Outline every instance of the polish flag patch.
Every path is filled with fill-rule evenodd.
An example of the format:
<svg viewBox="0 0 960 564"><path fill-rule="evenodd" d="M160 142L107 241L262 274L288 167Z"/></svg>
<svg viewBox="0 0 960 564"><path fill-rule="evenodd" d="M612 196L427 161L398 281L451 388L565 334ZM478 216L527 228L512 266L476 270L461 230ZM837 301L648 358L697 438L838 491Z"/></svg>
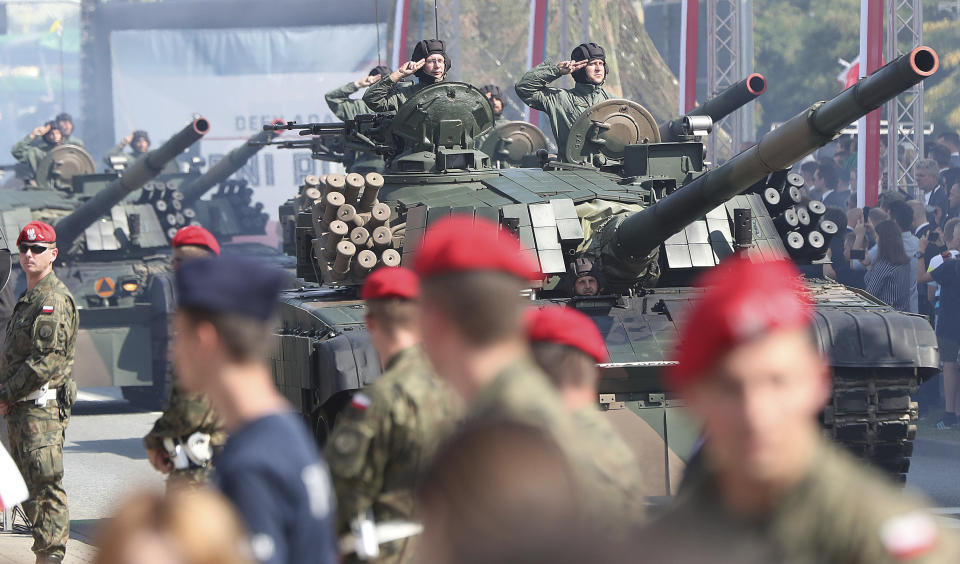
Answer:
<svg viewBox="0 0 960 564"><path fill-rule="evenodd" d="M918 510L888 519L882 526L880 533L881 542L889 554L897 560L907 560L923 555L935 547L938 541L938 533L937 526L932 516L925 512Z"/></svg>
<svg viewBox="0 0 960 564"><path fill-rule="evenodd" d="M54 312L54 306L52 305L43 305L42 308L42 313L46 314L50 314Z"/></svg>
<svg viewBox="0 0 960 564"><path fill-rule="evenodd" d="M365 411L369 407L371 403L370 397L362 393L356 393L353 397L351 402L351 406L361 411Z"/></svg>

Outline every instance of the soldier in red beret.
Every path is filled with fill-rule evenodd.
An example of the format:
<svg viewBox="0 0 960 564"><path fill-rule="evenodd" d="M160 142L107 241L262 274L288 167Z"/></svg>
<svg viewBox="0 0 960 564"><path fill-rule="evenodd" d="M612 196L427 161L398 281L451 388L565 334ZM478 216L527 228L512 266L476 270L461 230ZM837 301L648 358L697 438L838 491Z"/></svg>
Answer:
<svg viewBox="0 0 960 564"><path fill-rule="evenodd" d="M600 372L598 365L609 361L604 339L594 322L585 314L574 308L556 305L531 310L527 317L527 327L534 358L558 390L564 405L571 414L581 434L588 438L583 444L594 451L590 457L603 472L602 477L617 494L612 501L621 504L621 514L633 516L624 519L618 524L629 531L645 513L641 478L635 455L599 411L597 386Z"/></svg>
<svg viewBox="0 0 960 564"><path fill-rule="evenodd" d="M901 492L876 471L868 469L822 437L817 418L831 394L830 368L818 351L812 336L813 309L797 268L787 261L753 262L747 257L734 257L708 272L700 283L706 288L681 325L675 365L668 373L668 384L685 398L691 412L704 428L703 471L692 477L673 504L642 538L656 547L652 552L673 562L957 562L956 545L917 500Z"/></svg>
<svg viewBox="0 0 960 564"><path fill-rule="evenodd" d="M212 460L203 453L195 453L188 445L209 442L213 449L220 449L227 439L219 418L206 397L199 393L186 393L177 385L171 362L168 366L168 381L172 383L168 404L150 431L143 439L151 465L158 471L168 475L168 487L180 485L195 486L205 483L212 470ZM220 246L215 237L202 226L192 225L179 229L171 241L172 251L172 265L175 270L185 261L220 255Z"/></svg>
<svg viewBox="0 0 960 564"><path fill-rule="evenodd" d="M419 321L420 284L417 275L407 268L385 267L375 271L366 278L361 294L366 303L365 322L370 339L381 360L383 372L373 384L356 393L351 402L338 417L326 450L337 501L338 534L350 534L354 522L371 519L376 522L417 520L413 491L417 480L442 435L448 433L459 416L459 400L444 382L436 377L420 346L421 339ZM381 545L378 555L365 554L368 560L384 563L409 562L415 556L410 537ZM360 561L358 554L347 554L346 562Z"/></svg>
<svg viewBox="0 0 960 564"><path fill-rule="evenodd" d="M62 562L69 533L69 513L66 494L63 488L63 439L77 391L72 375L79 319L73 296L53 272L53 264L58 255L55 230L51 225L33 220L23 228L17 239L20 265L27 279L27 288L17 301L7 327L0 374L0 414L6 415L11 453L26 481L31 498L22 505L31 524L37 563Z"/></svg>

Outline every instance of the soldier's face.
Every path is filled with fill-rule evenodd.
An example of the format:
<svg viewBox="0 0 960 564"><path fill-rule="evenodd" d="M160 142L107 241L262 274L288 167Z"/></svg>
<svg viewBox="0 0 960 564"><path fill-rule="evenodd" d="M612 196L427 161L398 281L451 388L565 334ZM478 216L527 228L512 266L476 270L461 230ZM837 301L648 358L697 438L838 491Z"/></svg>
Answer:
<svg viewBox="0 0 960 564"><path fill-rule="evenodd" d="M589 62L585 68L587 80L598 85L604 81L606 72L606 67L604 62L600 59L594 59Z"/></svg>
<svg viewBox="0 0 960 564"><path fill-rule="evenodd" d="M597 295L599 289L598 286L598 282L596 278L592 276L582 276L575 281L574 286L575 295L580 296L592 296Z"/></svg>
<svg viewBox="0 0 960 564"><path fill-rule="evenodd" d="M24 272L29 275L39 275L51 271L53 263L58 255L58 249L44 244L37 244L35 245L24 245L24 251L19 253L19 262ZM43 252L36 252L41 247L45 249Z"/></svg>
<svg viewBox="0 0 960 564"><path fill-rule="evenodd" d="M145 137L137 137L132 143L133 147L136 151L141 153L146 152L149 148L150 144Z"/></svg>
<svg viewBox="0 0 960 564"><path fill-rule="evenodd" d="M502 114L503 110L503 105L502 101L498 98L491 98L491 103L495 114L498 115Z"/></svg>
<svg viewBox="0 0 960 564"><path fill-rule="evenodd" d="M442 54L433 54L426 58L424 66L422 67L425 73L436 79L442 79L445 71L445 60Z"/></svg>
<svg viewBox="0 0 960 564"><path fill-rule="evenodd" d="M59 121L58 124L59 129L62 131L64 136L68 136L72 133L73 129L73 125L71 121Z"/></svg>
<svg viewBox="0 0 960 564"><path fill-rule="evenodd" d="M62 132L58 129L51 129L44 137L49 143L54 144L60 144L63 140L63 136Z"/></svg>
<svg viewBox="0 0 960 564"><path fill-rule="evenodd" d="M819 432L816 419L830 394L829 370L814 348L806 329L775 331L738 346L721 359L708 375L690 387L687 394L691 411L702 423L706 440L704 448L711 465L721 476L756 484L779 483L791 479L806 469L810 461L804 458Z"/></svg>

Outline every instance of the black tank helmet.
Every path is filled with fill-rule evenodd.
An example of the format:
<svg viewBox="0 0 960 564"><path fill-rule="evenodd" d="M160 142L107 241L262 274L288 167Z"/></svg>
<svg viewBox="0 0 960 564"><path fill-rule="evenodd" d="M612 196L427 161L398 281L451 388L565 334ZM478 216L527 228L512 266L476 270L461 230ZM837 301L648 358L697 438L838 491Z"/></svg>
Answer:
<svg viewBox="0 0 960 564"><path fill-rule="evenodd" d="M577 46L571 53L571 60L576 61L590 61L595 59L599 59L603 61L606 72L609 73L609 68L606 63L605 52L601 46L595 43L591 42L589 43L583 43ZM570 74L577 83L590 83L587 79L585 69L580 69Z"/></svg>
<svg viewBox="0 0 960 564"><path fill-rule="evenodd" d="M144 130L135 130L132 134L130 145L131 148L134 148L134 145L138 139L142 138L146 140L149 146L151 143L148 133Z"/></svg>
<svg viewBox="0 0 960 564"><path fill-rule="evenodd" d="M59 126L58 122L56 120L52 120L45 123L45 126L49 127L49 130L42 136L43 140L49 144L54 144L53 140L52 135L55 130L61 132L61 143L63 140L62 131Z"/></svg>
<svg viewBox="0 0 960 564"><path fill-rule="evenodd" d="M501 113L494 113L498 117L502 116L503 99L501 87L493 84L488 84L481 87L480 90L485 96L489 94L491 101L495 98L501 101Z"/></svg>
<svg viewBox="0 0 960 564"><path fill-rule="evenodd" d="M449 71L452 65L449 55L445 52L445 45L443 41L438 39L429 39L418 42L414 48L412 55L411 60L415 62L434 54L439 54L443 55L445 63L444 72L444 78ZM433 77L425 73L421 67L415 74L421 82L431 84L436 81Z"/></svg>
<svg viewBox="0 0 960 564"><path fill-rule="evenodd" d="M387 66L383 65L378 65L369 72L368 76L372 76L376 75L383 76L390 74L390 70Z"/></svg>

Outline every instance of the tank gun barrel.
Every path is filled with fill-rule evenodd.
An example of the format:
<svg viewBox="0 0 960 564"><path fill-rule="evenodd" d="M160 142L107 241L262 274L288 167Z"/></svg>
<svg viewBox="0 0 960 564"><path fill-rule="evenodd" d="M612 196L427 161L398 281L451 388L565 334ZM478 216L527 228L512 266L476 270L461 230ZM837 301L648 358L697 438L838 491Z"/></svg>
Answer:
<svg viewBox="0 0 960 564"><path fill-rule="evenodd" d="M265 129L252 136L242 145L233 149L207 170L204 174L181 186L180 190L184 197L183 205L189 205L201 197L215 185L227 179L238 170L278 134L276 129ZM279 119L273 123L276 125L283 124Z"/></svg>
<svg viewBox="0 0 960 564"><path fill-rule="evenodd" d="M58 221L55 225L60 246L65 249L87 228L130 194L161 173L165 165L208 132L210 125L206 118L197 117L155 150L151 150L136 160L121 177L116 179L90 199L78 207L74 212Z"/></svg>
<svg viewBox="0 0 960 564"><path fill-rule="evenodd" d="M918 46L842 92L829 101L817 103L761 138L757 144L734 157L723 165L710 171L647 208L631 215L618 224L610 249L615 258L630 264L647 256L667 238L681 231L685 226L749 187L773 171L786 169L816 149L837 137L843 128L936 72L939 66L939 58L934 50L925 46Z"/></svg>
<svg viewBox="0 0 960 564"><path fill-rule="evenodd" d="M686 114L663 124L659 126L660 137L662 142L675 141L684 134L684 119L699 116L709 116L714 124L761 95L766 90L766 81L763 75L754 72L746 78L730 86Z"/></svg>

